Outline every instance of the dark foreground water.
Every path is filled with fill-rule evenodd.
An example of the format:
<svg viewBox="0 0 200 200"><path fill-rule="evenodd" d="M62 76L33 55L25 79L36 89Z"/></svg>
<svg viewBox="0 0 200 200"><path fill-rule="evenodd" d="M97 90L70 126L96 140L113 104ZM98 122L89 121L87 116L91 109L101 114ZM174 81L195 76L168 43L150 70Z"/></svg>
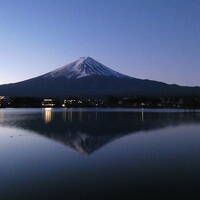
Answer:
<svg viewBox="0 0 200 200"><path fill-rule="evenodd" d="M200 194L200 112L188 112L169 110L158 111L150 110L142 112L142 110L130 110L116 109L112 110L102 109L62 109L58 110L26 109L0 109L0 200L18 200L41 199L45 200L58 199L103 199L140 199L144 197L147 199L153 196L162 199L165 197L181 197L186 196L193 197Z"/></svg>

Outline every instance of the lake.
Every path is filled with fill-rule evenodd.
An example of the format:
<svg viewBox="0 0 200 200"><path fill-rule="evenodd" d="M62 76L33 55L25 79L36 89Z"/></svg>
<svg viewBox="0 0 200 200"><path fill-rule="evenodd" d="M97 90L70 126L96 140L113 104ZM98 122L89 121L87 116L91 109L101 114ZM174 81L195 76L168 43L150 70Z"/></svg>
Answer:
<svg viewBox="0 0 200 200"><path fill-rule="evenodd" d="M200 178L200 112L188 112L184 110L122 109L50 109L10 109L0 109L0 200L59 199L127 199L155 197L179 197L187 195L191 197L199 194Z"/></svg>

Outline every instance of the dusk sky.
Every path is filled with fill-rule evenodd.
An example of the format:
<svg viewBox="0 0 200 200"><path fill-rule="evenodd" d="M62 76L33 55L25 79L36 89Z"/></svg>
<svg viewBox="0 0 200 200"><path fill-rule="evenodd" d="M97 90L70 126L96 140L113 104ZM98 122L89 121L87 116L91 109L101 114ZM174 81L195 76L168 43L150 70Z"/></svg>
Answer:
<svg viewBox="0 0 200 200"><path fill-rule="evenodd" d="M48 72L77 59L82 56L89 56L119 72L138 78L156 80L171 83L175 83L183 85L200 85L200 0L0 0L0 84L20 81L40 75Z"/></svg>

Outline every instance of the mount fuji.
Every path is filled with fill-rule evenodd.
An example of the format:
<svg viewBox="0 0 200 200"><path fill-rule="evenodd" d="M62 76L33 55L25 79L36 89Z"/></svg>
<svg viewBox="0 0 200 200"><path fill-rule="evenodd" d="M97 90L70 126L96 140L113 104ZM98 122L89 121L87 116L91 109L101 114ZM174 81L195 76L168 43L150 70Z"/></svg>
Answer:
<svg viewBox="0 0 200 200"><path fill-rule="evenodd" d="M156 81L138 79L122 74L111 69L93 59L89 57L82 57L77 60L69 64L50 72L35 78L29 79L21 82L15 83L10 84L0 85L0 95L5 96L47 97L86 96L126 95L127 96L178 96L182 95L186 96L193 95L200 95L200 87L194 87L180 86L173 84L168 84Z"/></svg>
<svg viewBox="0 0 200 200"><path fill-rule="evenodd" d="M125 78L126 76L115 71L98 62L93 59L89 57L79 57L81 58L67 65L57 69L45 75L45 77L57 78L58 77L63 77L63 76L68 79L77 79L82 78L87 76L91 76L95 75L108 77Z"/></svg>

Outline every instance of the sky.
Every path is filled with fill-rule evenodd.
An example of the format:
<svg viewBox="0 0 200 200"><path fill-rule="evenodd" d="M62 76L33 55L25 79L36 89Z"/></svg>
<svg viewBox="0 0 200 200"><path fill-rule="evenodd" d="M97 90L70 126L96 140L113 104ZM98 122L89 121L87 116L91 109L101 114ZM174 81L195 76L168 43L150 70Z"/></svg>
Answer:
<svg viewBox="0 0 200 200"><path fill-rule="evenodd" d="M182 85L200 86L200 0L0 0L0 84L15 82L25 80L46 73L75 60L83 56L89 56L121 73L138 78L156 80L168 83L174 83Z"/></svg>

